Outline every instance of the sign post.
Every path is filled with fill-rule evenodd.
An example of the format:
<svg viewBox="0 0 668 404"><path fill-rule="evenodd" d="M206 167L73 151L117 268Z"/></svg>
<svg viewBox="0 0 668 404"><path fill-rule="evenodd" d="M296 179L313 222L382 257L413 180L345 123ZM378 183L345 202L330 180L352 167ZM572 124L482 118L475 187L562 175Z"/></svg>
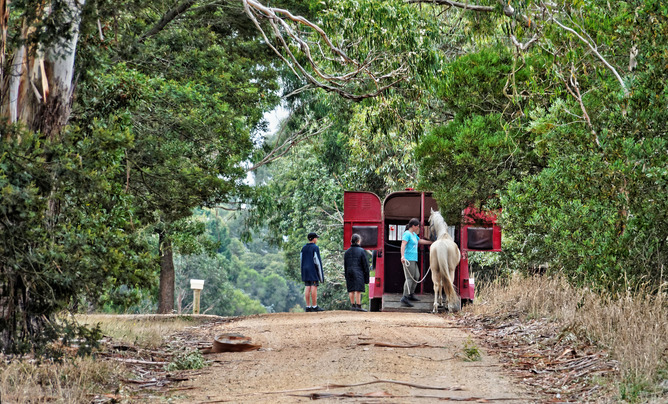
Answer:
<svg viewBox="0 0 668 404"><path fill-rule="evenodd" d="M191 284L191 288L194 292L193 303L193 314L199 314L200 310L200 293L203 288L204 280L194 279L189 280Z"/></svg>

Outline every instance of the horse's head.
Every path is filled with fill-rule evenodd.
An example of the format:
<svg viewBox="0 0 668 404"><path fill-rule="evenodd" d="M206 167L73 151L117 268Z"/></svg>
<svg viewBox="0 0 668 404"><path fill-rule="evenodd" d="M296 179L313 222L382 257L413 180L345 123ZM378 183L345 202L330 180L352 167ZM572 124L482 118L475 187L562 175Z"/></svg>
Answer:
<svg viewBox="0 0 668 404"><path fill-rule="evenodd" d="M434 217L434 213L433 208L430 208L431 214L430 212L429 223L429 230L430 238L431 242L436 241L437 237L436 231L434 227L433 219Z"/></svg>
<svg viewBox="0 0 668 404"><path fill-rule="evenodd" d="M439 211L433 211L432 207L430 218L429 217L431 239L435 238L436 239L440 238L444 234L448 234L448 226Z"/></svg>

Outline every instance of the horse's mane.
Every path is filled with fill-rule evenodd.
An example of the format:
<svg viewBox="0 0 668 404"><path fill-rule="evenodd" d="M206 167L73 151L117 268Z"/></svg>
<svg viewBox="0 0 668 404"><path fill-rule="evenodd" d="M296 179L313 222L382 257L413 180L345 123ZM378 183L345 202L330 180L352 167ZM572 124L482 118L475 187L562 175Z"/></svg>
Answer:
<svg viewBox="0 0 668 404"><path fill-rule="evenodd" d="M448 226L446 222L442 216L439 211L432 211L429 221L435 232L437 239L439 239L446 234L448 238L452 238L448 232Z"/></svg>

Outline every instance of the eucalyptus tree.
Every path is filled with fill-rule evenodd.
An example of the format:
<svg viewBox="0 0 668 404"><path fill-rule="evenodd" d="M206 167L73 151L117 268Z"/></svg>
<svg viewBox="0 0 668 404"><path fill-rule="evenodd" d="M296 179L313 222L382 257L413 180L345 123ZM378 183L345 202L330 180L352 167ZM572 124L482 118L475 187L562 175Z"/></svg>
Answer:
<svg viewBox="0 0 668 404"><path fill-rule="evenodd" d="M0 29L2 33L2 48L0 52L0 110L6 122L12 124L18 122L22 123L31 131L39 131L47 138L58 137L62 128L67 122L69 117L73 87L75 52L78 42L82 11L84 0L63 0L59 1L25 1L9 2L5 1L0 4ZM8 138L12 132L6 130L4 138Z"/></svg>
<svg viewBox="0 0 668 404"><path fill-rule="evenodd" d="M0 229L2 242L0 264L0 351L21 353L32 349L43 350L47 341L61 337L65 333L70 337L95 340L94 335L79 327L60 327L52 314L70 305L75 305L85 296L96 298L108 287L121 284L131 285L144 284L150 277L150 259L141 240L134 236L131 220L132 201L114 179L124 153L114 145L127 141L127 135L113 123L104 126L92 121L85 129L68 126L75 78L75 55L84 21L84 1L17 1L0 5L2 35L0 101L2 108L0 155L0 184L2 188Z"/></svg>
<svg viewBox="0 0 668 404"><path fill-rule="evenodd" d="M271 67L268 48L260 46L254 26L244 17L242 3L230 4L184 1L169 9L163 2L51 0L5 2L1 3L2 55L0 98L3 116L1 156L3 257L0 278L2 350L21 350L35 346L55 312L87 295L93 300L113 285L147 285L158 271L139 235L159 232L163 282L160 312L169 312L173 306L173 277L170 244L178 230L197 236L204 228L187 223L191 208L229 200L243 188L239 182L246 175L241 165L252 149L251 133L262 124L262 113L276 104L276 69Z"/></svg>
<svg viewBox="0 0 668 404"><path fill-rule="evenodd" d="M426 70L434 80L421 82L418 88L427 94L414 100L432 114L421 129L430 135L416 140L420 187L434 189L451 220L457 218L462 207L468 204L503 209L511 257L520 267L532 261L547 261L573 278L615 288L625 279L661 283L666 251L666 205L665 88L660 66L665 66L664 37L667 7L658 1L630 1L612 5L608 1L560 2L482 0L475 2L412 0L405 2L345 2L320 3L318 26L281 10L261 8L255 2L245 1L252 19L256 9L271 21L275 49L309 87L319 88L358 101L371 94L375 99L359 104L362 115L345 115L353 128L363 128L360 141L352 140L352 155L371 158L374 152L365 150L374 132L358 122L369 123L375 109L395 92L405 101L407 92L401 92L414 72L409 66L428 66L430 51L440 59L440 67ZM404 24L415 19L401 19L402 10L419 20L421 11L440 9L434 21L451 27L448 34L462 39L445 48L446 41L410 41L411 36L430 39L429 31L414 32L420 24ZM400 44L385 47L382 32L389 32ZM400 151L386 141L389 147L376 155L389 157ZM373 77L396 80L390 88L376 83ZM346 71L359 80L351 90L351 81L340 81ZM382 121L382 133L392 134L392 122ZM349 166L364 172L366 164L348 160ZM376 174L384 163L378 160L368 166ZM401 43L407 43L415 53L402 53ZM632 257L642 257L640 266ZM343 137L355 139L356 132Z"/></svg>
<svg viewBox="0 0 668 404"><path fill-rule="evenodd" d="M437 188L439 200L503 208L503 220L509 243L505 244L510 259L519 267L545 262L574 279L596 287L618 290L640 283L661 285L666 258L666 162L666 87L657 66L665 66L666 54L654 50L666 48L665 38L667 7L659 2L630 1L612 5L605 1L577 2L508 2L505 8L494 2L476 4L441 1L461 13L487 14L496 34L474 52L464 56L450 65L440 93L455 116L452 121L435 129L418 150L425 186Z"/></svg>

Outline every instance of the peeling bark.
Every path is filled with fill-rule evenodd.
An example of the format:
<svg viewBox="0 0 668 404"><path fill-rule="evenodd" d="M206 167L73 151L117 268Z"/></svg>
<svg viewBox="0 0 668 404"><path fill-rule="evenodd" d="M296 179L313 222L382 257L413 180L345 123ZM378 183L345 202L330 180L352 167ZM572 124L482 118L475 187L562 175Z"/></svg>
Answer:
<svg viewBox="0 0 668 404"><path fill-rule="evenodd" d="M31 131L41 132L45 137L52 139L57 137L70 118L73 87L74 65L79 34L79 28L84 0L66 0L65 3L69 12L69 20L63 22L71 27L66 38L61 38L53 43L40 45L36 48L29 48L23 45L13 50L6 49L6 39L8 28L8 6L0 1L0 22L2 33L2 60L12 60L11 64L7 70L0 71L2 102L1 112L8 123L22 122ZM36 21L24 20L20 38L26 40L35 33ZM42 12L41 18L46 18L50 13L50 2L42 2Z"/></svg>

